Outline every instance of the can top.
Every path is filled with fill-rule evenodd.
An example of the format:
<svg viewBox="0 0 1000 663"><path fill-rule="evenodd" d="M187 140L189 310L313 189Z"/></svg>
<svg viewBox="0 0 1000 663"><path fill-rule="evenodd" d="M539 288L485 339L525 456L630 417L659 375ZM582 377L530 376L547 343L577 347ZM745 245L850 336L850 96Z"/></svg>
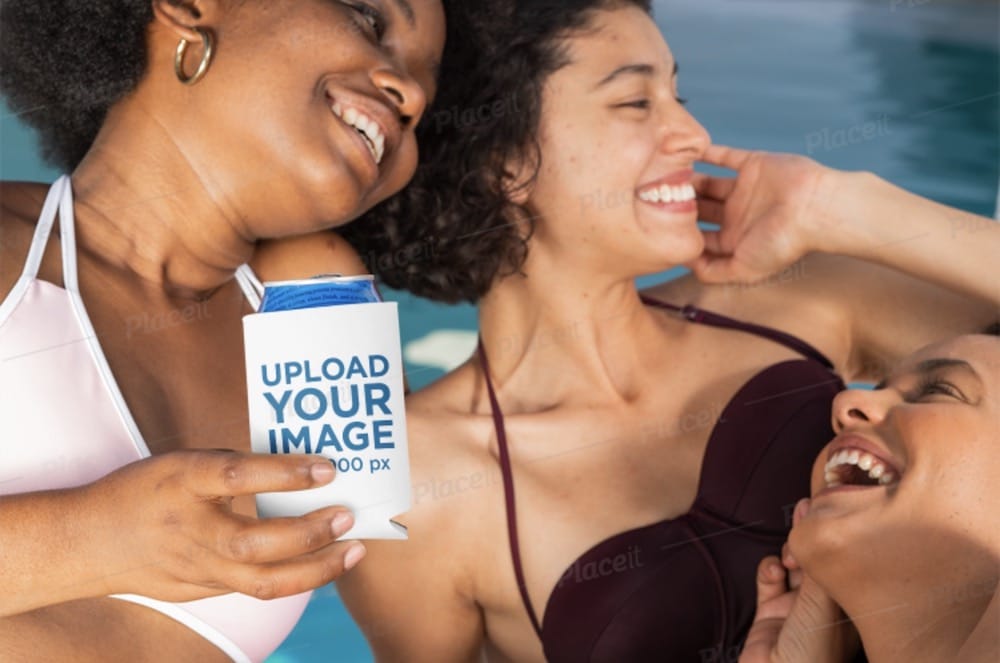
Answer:
<svg viewBox="0 0 1000 663"><path fill-rule="evenodd" d="M376 303L382 301L371 274L361 276L323 276L307 279L265 283L263 300L258 313L268 313L353 304Z"/></svg>
<svg viewBox="0 0 1000 663"><path fill-rule="evenodd" d="M302 279L279 281L267 281L263 283L266 288L333 284L350 284L368 282L374 283L374 275L369 275L344 276L337 274L324 274L308 278Z"/></svg>

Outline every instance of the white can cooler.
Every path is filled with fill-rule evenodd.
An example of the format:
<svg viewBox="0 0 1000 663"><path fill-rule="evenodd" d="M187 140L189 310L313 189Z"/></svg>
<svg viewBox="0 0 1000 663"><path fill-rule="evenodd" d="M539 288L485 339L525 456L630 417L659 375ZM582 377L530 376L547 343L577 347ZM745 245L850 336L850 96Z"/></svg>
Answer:
<svg viewBox="0 0 1000 663"><path fill-rule="evenodd" d="M252 450L256 453L287 454L321 454L331 459L337 470L335 480L326 486L302 491L257 494L257 506L260 517L297 516L335 504L352 510L356 524L341 539L407 539L406 528L391 519L409 510L411 494L398 311L396 303L367 303L253 314L244 318L245 351Z"/></svg>

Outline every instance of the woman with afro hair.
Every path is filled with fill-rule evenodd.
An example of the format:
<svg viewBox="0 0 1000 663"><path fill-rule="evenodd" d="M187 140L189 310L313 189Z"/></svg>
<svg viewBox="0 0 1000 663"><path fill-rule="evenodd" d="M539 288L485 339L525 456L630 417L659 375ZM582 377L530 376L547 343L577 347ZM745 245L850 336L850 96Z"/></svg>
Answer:
<svg viewBox="0 0 1000 663"><path fill-rule="evenodd" d="M261 661L276 648L298 620L312 590L357 564L366 551L361 543L333 543L352 526L352 514L333 506L299 518L256 520L252 494L307 488L333 480L331 463L316 456L273 457L249 454L241 318L254 310L260 281L362 270L356 254L328 229L346 223L405 186L418 160L414 130L434 92L445 32L441 0L118 0L4 0L0 5L0 87L10 107L38 131L46 158L69 174L52 185L4 182L0 191L0 579L0 659L7 661Z"/></svg>

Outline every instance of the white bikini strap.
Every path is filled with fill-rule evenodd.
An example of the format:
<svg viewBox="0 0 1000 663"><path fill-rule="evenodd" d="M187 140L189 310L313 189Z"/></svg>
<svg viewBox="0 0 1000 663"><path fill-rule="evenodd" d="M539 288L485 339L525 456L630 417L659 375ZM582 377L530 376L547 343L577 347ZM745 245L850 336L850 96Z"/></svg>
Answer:
<svg viewBox="0 0 1000 663"><path fill-rule="evenodd" d="M56 216L56 212L64 189L69 184L69 177L65 175L57 179L50 187L37 223L22 275L25 279L32 279L36 278Z"/></svg>
<svg viewBox="0 0 1000 663"><path fill-rule="evenodd" d="M75 218L73 206L73 195L71 182L68 178L61 194L59 205L59 213L63 272L63 288L72 293L79 293L75 233Z"/></svg>
<svg viewBox="0 0 1000 663"><path fill-rule="evenodd" d="M23 275L30 279L36 278L46 245L56 218L57 207L60 221L64 289L71 292L79 292L76 255L75 224L72 189L69 176L63 175L51 186L43 206L24 268ZM236 278L245 296L255 311L259 309L264 289L263 285L248 265L243 265L237 270Z"/></svg>
<svg viewBox="0 0 1000 663"><path fill-rule="evenodd" d="M251 268L247 265L243 265L236 271L236 279L247 300L250 304L254 311L260 310L264 289L263 285Z"/></svg>

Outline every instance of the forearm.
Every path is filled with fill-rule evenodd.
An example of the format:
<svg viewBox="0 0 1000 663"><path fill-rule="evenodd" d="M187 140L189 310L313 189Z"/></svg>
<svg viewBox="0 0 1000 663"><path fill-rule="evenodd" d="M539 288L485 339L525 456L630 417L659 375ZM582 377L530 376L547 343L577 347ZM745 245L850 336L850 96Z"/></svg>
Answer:
<svg viewBox="0 0 1000 663"><path fill-rule="evenodd" d="M825 218L820 250L870 261L1000 307L1000 224L992 220L939 204L903 190L869 173L847 173L832 171L825 176L816 197L816 212Z"/></svg>
<svg viewBox="0 0 1000 663"><path fill-rule="evenodd" d="M0 618L72 600L108 594L108 585L99 566L99 556L89 554L91 546L85 544L87 538L98 535L82 517L80 490L61 490L0 497L0 583L5 589L0 595Z"/></svg>

